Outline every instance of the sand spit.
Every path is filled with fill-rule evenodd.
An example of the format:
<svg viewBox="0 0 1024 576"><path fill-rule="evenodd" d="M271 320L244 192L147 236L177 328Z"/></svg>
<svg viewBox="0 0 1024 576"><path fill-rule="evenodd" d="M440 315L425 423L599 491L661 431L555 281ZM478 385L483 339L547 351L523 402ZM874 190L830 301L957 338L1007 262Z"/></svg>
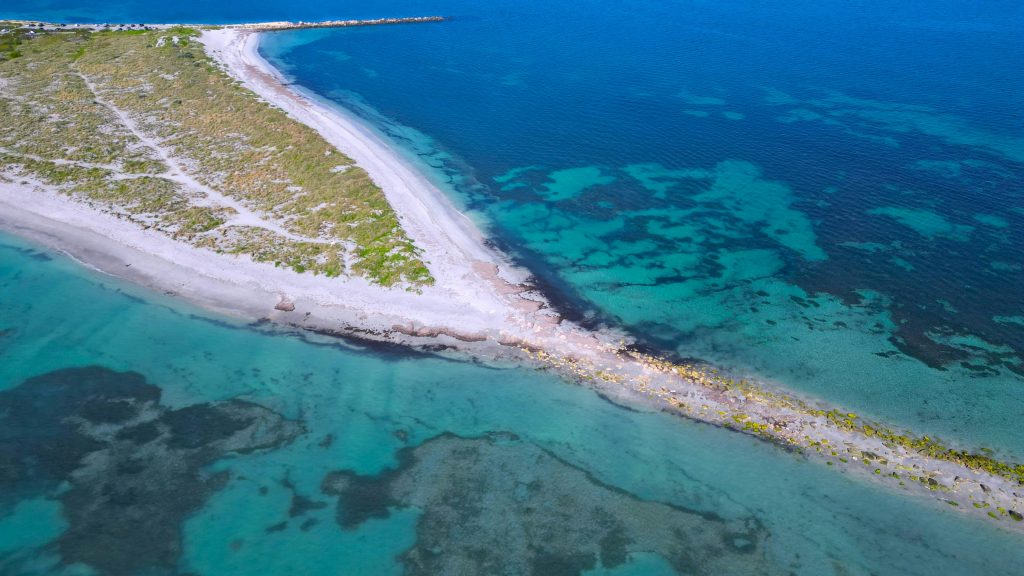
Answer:
<svg viewBox="0 0 1024 576"><path fill-rule="evenodd" d="M691 366L676 365L631 350L622 335L609 331L589 331L561 318L530 285L528 273L488 247L476 226L432 183L365 126L342 111L290 85L257 53L259 34L246 28L204 29L201 40L209 54L246 87L317 132L364 169L385 194L409 237L415 242L437 283L415 291L383 288L359 278L325 278L196 248L75 202L37 182L0 177L0 226L61 250L102 271L182 297L219 312L327 333L432 348L442 345L488 360L509 359L550 367L597 390L614 401L658 409L754 435L807 454L846 473L877 479L882 484L939 499L960 511L988 517L1009 528L1024 529L1024 489L1012 472L978 470L948 457L936 457L879 433L881 426L783 394L777 394Z"/></svg>

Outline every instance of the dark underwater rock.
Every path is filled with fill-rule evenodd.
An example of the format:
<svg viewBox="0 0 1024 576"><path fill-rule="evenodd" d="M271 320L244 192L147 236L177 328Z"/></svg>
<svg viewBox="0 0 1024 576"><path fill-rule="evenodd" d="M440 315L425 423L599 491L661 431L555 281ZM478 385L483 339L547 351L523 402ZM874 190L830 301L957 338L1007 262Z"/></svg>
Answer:
<svg viewBox="0 0 1024 576"><path fill-rule="evenodd" d="M371 477L347 471L332 472L322 483L324 493L338 497L336 520L342 529L354 529L369 519L388 517L390 509L410 507L420 510L416 543L401 556L408 574L499 574L576 575L599 566L611 568L627 563L632 553L651 553L659 555L682 574L780 574L766 551L767 531L755 517L727 519L714 514L643 499L606 483L538 446L508 434L491 434L476 439L444 434L415 447L399 451L399 466Z"/></svg>
<svg viewBox="0 0 1024 576"><path fill-rule="evenodd" d="M23 498L50 496L60 499L69 528L54 544L64 564L83 563L103 574L119 575L173 573L181 553L182 522L228 481L227 473L203 474L203 468L228 454L275 448L294 439L301 431L300 425L258 405L236 400L171 409L161 404L161 389L147 382L140 374L90 367L56 371L30 379L13 389L0 392L0 511Z"/></svg>

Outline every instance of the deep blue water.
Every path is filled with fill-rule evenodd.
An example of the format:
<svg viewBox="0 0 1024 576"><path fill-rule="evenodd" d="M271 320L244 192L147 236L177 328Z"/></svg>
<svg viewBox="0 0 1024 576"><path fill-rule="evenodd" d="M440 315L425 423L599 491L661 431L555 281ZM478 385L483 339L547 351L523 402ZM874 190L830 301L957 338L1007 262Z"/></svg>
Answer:
<svg viewBox="0 0 1024 576"><path fill-rule="evenodd" d="M75 21L238 21L441 14L455 17L441 24L266 35L262 51L297 82L358 114L395 142L487 227L494 240L528 266L565 312L589 323L622 326L661 351L708 362L957 443L1024 457L1024 235L1024 73L1024 9L1018 3L664 2L249 2L236 4L42 1L0 3L0 16ZM628 411L542 373L475 366L393 350L372 350L218 318L96 275L52 254L3 237L0 268L0 457L0 573L81 573L86 564L103 573L429 573L475 549L516 572L670 573L675 572L841 574L1012 574L1024 559L1017 537L949 510L854 481L752 439L659 415ZM675 527L685 537L665 540L655 527Z"/></svg>
<svg viewBox="0 0 1024 576"><path fill-rule="evenodd" d="M548 2L450 8L456 19L440 25L281 34L268 37L262 51L301 84L354 110L421 159L466 207L480 214L502 246L522 259L566 308L599 322L622 326L664 351L694 357L969 446L989 445L1020 457L1024 450L1019 424L1024 414L1024 234L1024 154L1022 9L1015 4L930 3L896 9L880 3L787 3L785 7L742 2L633 4Z"/></svg>

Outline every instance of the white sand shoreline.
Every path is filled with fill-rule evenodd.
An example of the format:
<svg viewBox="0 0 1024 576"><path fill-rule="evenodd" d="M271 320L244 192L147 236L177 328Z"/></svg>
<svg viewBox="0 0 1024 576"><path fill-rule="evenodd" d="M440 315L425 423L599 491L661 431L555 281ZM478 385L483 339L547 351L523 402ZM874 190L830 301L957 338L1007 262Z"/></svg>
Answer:
<svg viewBox="0 0 1024 576"><path fill-rule="evenodd" d="M408 236L415 242L436 283L415 292L399 288L384 288L359 277L333 278L303 274L247 258L199 249L78 203L35 181L0 182L0 225L60 250L103 271L163 291L170 291L219 312L254 318L269 317L282 323L338 333L355 331L378 339L428 344L440 333L464 341L491 342L529 338L529 334L547 333L561 321L540 296L523 285L529 275L486 246L483 236L468 217L458 211L443 193L367 127L326 104L286 87L280 73L257 54L258 34L246 29L205 30L201 38L208 52L229 73L262 98L313 129L364 169L383 191ZM290 313L274 309L283 298L296 306Z"/></svg>
<svg viewBox="0 0 1024 576"><path fill-rule="evenodd" d="M530 323L530 306L512 293L515 285L527 281L528 273L513 267L506 257L486 247L483 236L468 217L461 213L443 193L369 128L342 111L286 84L287 80L258 53L259 33L223 29L204 32L201 39L210 55L225 66L226 71L273 105L282 109L297 120L317 130L322 137L356 162L383 191L407 234L423 252L422 256L436 280L436 286L413 296L406 319L438 328L490 333L493 337L512 324ZM431 318L422 314L438 298L461 303L462 316L448 311L445 318Z"/></svg>

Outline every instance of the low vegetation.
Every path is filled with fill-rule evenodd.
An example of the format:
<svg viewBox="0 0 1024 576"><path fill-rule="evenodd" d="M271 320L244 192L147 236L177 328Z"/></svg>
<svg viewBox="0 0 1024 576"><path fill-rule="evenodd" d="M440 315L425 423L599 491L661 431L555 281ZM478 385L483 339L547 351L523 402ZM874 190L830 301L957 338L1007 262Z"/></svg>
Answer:
<svg viewBox="0 0 1024 576"><path fill-rule="evenodd" d="M217 67L198 44L192 28L160 30L32 32L10 28L0 38L0 174L11 180L38 181L55 187L75 199L193 245L224 253L243 254L300 272L338 276L361 276L382 285L414 288L434 282L411 240L406 236L382 192L362 170L313 131L257 97Z"/></svg>

